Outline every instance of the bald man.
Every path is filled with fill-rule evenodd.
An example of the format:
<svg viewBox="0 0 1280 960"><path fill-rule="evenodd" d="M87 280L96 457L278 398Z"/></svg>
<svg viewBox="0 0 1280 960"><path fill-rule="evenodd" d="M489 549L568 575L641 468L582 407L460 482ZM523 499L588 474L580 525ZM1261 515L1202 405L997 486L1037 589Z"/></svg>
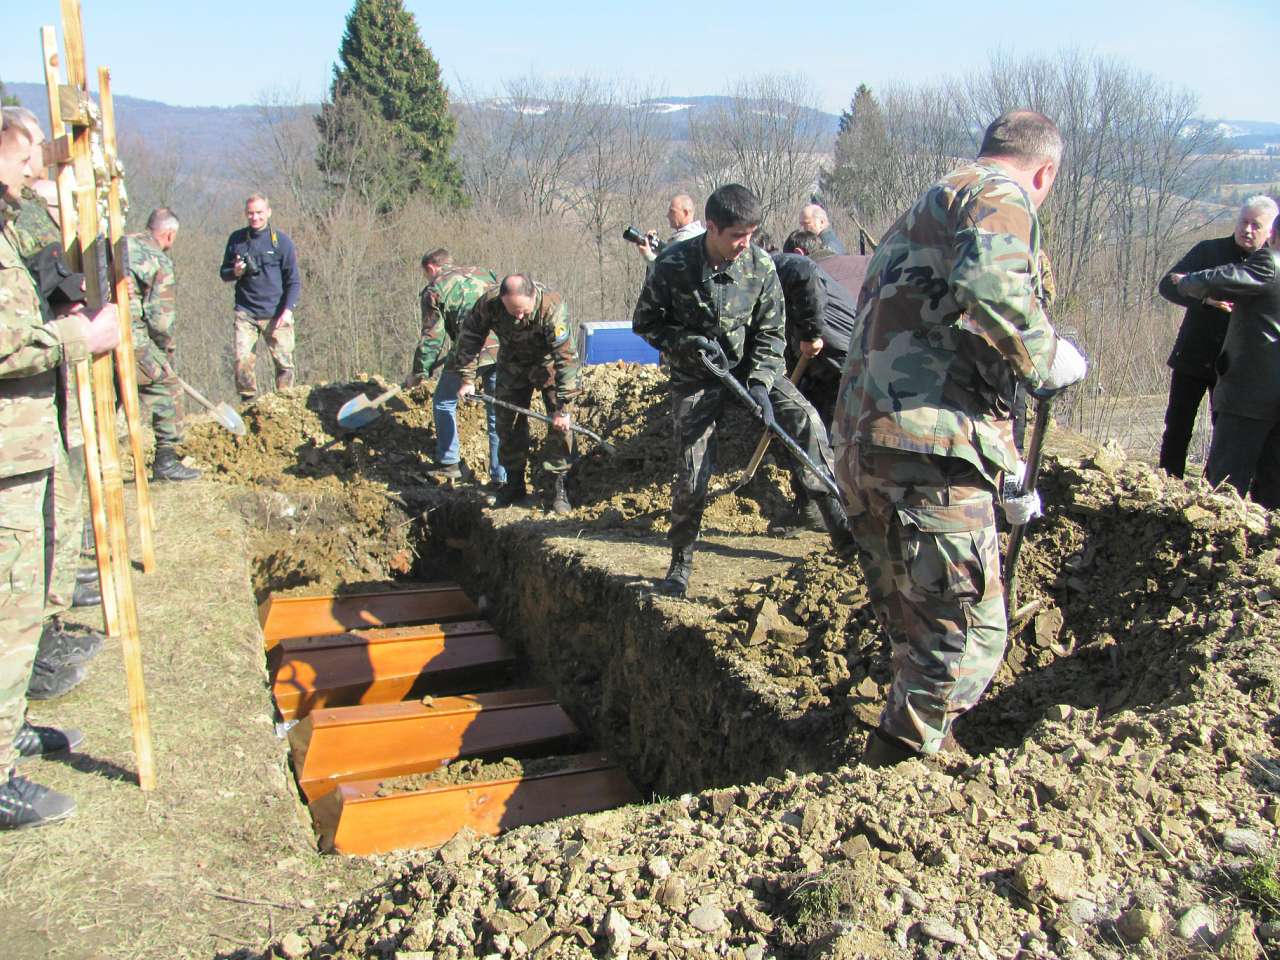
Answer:
<svg viewBox="0 0 1280 960"><path fill-rule="evenodd" d="M818 236L826 249L837 255L845 255L846 251L831 225L827 212L820 204L810 203L802 209L799 220L799 226L801 230L810 232Z"/></svg>
<svg viewBox="0 0 1280 960"><path fill-rule="evenodd" d="M678 194L671 199L667 213L668 223L674 232L665 245L659 242L656 231L648 231L648 244L638 247L643 257L649 262L653 262L662 248L667 245L703 234L705 229L702 223L696 219L694 199L686 194Z"/></svg>

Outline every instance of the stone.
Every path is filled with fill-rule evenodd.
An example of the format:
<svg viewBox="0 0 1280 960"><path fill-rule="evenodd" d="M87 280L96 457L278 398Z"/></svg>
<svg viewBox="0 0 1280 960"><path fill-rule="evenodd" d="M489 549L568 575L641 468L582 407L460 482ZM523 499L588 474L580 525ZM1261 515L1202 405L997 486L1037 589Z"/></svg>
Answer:
<svg viewBox="0 0 1280 960"><path fill-rule="evenodd" d="M727 924L727 920L723 911L718 907L711 905L703 905L692 910L687 917L689 924L702 933L712 933L719 930Z"/></svg>
<svg viewBox="0 0 1280 960"><path fill-rule="evenodd" d="M775 927L773 920L766 914L747 900L738 906L737 911L746 925L758 932L765 935L772 933Z"/></svg>
<svg viewBox="0 0 1280 960"><path fill-rule="evenodd" d="M296 960L305 956L311 950L311 945L296 932L291 932L284 935L279 942L279 948L281 953L286 960Z"/></svg>
<svg viewBox="0 0 1280 960"><path fill-rule="evenodd" d="M682 880L676 876L671 876L660 883L654 895L654 899L662 906L673 913L680 913L684 911L687 898L685 886Z"/></svg>
<svg viewBox="0 0 1280 960"><path fill-rule="evenodd" d="M1187 909L1176 919L1175 933L1179 938L1209 944L1220 930L1215 912L1205 904L1196 904Z"/></svg>
<svg viewBox="0 0 1280 960"><path fill-rule="evenodd" d="M455 865L467 859L474 845L476 834L469 828L464 828L438 849L439 855L441 861L446 864Z"/></svg>
<svg viewBox="0 0 1280 960"><path fill-rule="evenodd" d="M1228 852L1256 857L1264 856L1268 852L1269 845L1266 839L1257 831L1245 828L1232 828L1224 831L1222 835L1222 845Z"/></svg>
<svg viewBox="0 0 1280 960"><path fill-rule="evenodd" d="M549 938L551 932L549 924L545 918L539 918L525 930L518 935L517 940L524 945L526 949L532 951Z"/></svg>
<svg viewBox="0 0 1280 960"><path fill-rule="evenodd" d="M1083 861L1079 855L1071 851L1054 850L1045 854L1038 853L1028 856L1015 867L1013 882L1016 888L1030 899L1037 902L1046 896L1058 901L1066 902L1076 898L1085 887L1087 877Z"/></svg>
<svg viewBox="0 0 1280 960"><path fill-rule="evenodd" d="M765 960L765 951L763 946L759 944L751 944L744 950L744 960Z"/></svg>
<svg viewBox="0 0 1280 960"><path fill-rule="evenodd" d="M1125 939L1134 944L1144 939L1155 939L1164 932L1164 920L1159 912L1147 908L1137 907L1124 912L1116 921L1116 928Z"/></svg>
<svg viewBox="0 0 1280 960"><path fill-rule="evenodd" d="M664 880L671 875L671 867L669 861L664 857L653 857L646 863L646 868L651 876L656 880Z"/></svg>
<svg viewBox="0 0 1280 960"><path fill-rule="evenodd" d="M1088 926L1096 921L1098 913L1098 906L1092 901L1079 897L1072 900L1067 906L1067 915L1073 923L1079 926Z"/></svg>
<svg viewBox="0 0 1280 960"><path fill-rule="evenodd" d="M605 933L612 956L620 958L628 956L630 951L632 938L630 922L616 909L610 909L606 915L605 922Z"/></svg>
<svg viewBox="0 0 1280 960"><path fill-rule="evenodd" d="M1257 960L1263 955L1261 946L1254 931L1254 917L1246 912L1235 915L1217 942L1217 956L1226 960Z"/></svg>
<svg viewBox="0 0 1280 960"><path fill-rule="evenodd" d="M925 938L958 946L964 946L968 944L968 939L963 933L947 922L938 917L927 916L918 923L918 933Z"/></svg>

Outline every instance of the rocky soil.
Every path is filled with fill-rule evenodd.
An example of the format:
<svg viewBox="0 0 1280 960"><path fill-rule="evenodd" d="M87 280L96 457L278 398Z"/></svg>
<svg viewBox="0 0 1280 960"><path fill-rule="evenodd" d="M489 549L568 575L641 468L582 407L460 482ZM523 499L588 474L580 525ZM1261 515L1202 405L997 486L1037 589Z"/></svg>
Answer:
<svg viewBox="0 0 1280 960"><path fill-rule="evenodd" d="M1042 606L1015 639L988 698L957 726L962 752L881 772L846 766L883 699L888 666L859 574L824 553L818 537L758 568L734 563L686 603L659 600L648 609L668 630L673 665L698 641L720 664L731 662L781 725L800 719L828 768L801 775L781 771L747 786L721 787L641 807L511 831L499 838L458 837L361 898L319 911L313 922L272 942L225 956L460 958L469 957L1150 957L1279 955L1280 870L1270 858L1280 817L1280 762L1275 741L1280 685L1280 531L1276 518L1238 498L1172 480L1105 449L1084 460L1057 459L1045 470L1046 517L1036 523L1023 554L1021 598ZM255 484L254 504L281 495L288 505L270 515L278 534L262 539L266 589L422 574L440 560L429 514L447 498L479 512L474 486L440 489L420 479L430 431L414 394L360 438L336 438L332 412L355 391L349 385L265 400L244 441L203 433L188 450L229 477ZM639 555L659 543L670 473L669 422L657 374L610 369L593 373L580 416L620 445L620 459L584 459L574 471L578 514L569 522L496 518L525 539L596 539L583 550ZM722 533L757 534L785 511L785 478L724 502L709 525ZM464 457L482 473L483 439L478 409L464 419ZM721 450L728 469L744 461L756 434L741 428ZM311 521L320 502L340 504L354 487L355 506L322 523ZM712 699L705 715L724 714L727 741L739 715ZM675 751L667 762L705 769L705 758ZM310 542L324 542L325 562L299 555ZM591 720L615 716L607 702Z"/></svg>

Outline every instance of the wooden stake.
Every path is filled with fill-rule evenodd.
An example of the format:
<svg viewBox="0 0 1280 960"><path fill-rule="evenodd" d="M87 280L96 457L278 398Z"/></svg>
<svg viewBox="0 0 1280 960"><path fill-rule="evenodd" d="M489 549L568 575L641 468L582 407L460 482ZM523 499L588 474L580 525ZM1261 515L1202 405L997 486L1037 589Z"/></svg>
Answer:
<svg viewBox="0 0 1280 960"><path fill-rule="evenodd" d="M130 307L129 270L126 245L122 240L124 223L121 200L121 179L118 172L116 131L109 70L105 67L99 67L99 96L102 113L104 154L110 177L109 209L109 233L114 277L115 299L121 318L121 343L115 352L116 370L129 430L137 504L143 573L152 573L155 568L154 530L155 521L144 457L140 409Z"/></svg>
<svg viewBox="0 0 1280 960"><path fill-rule="evenodd" d="M125 667L134 748L138 766L139 784L143 790L155 789L155 771L142 665L137 616L128 552L124 494L115 430L115 388L112 357L100 356L92 361L95 407L107 521L121 623L121 641ZM84 274L88 307L99 309L106 293L101 278L105 275L106 257L104 238L100 237L97 198L91 152L91 127L73 126L72 152L76 181L79 244L77 250ZM88 99L88 83L79 0L61 0L68 81Z"/></svg>
<svg viewBox="0 0 1280 960"><path fill-rule="evenodd" d="M106 632L113 637L120 637L121 630L107 521L93 400L91 392L91 362L86 359L75 363L74 373L83 437L90 507ZM56 34L52 26L44 26L41 30L46 85L51 121L51 136L55 141L68 142L66 127L62 119ZM74 173L69 163L70 155L68 147L68 162L59 163L56 177L63 248L69 261L78 256L77 237L70 224L74 211Z"/></svg>

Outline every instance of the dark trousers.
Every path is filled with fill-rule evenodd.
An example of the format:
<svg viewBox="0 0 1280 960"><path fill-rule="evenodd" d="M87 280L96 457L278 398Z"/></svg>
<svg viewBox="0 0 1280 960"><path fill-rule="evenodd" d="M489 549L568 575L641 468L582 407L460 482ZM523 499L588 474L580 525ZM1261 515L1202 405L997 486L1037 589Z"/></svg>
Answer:
<svg viewBox="0 0 1280 960"><path fill-rule="evenodd" d="M1206 393L1211 394L1215 381L1174 370L1171 378L1168 403L1165 416L1165 427L1160 450L1159 467L1171 475L1180 478L1184 476L1186 459L1199 406Z"/></svg>
<svg viewBox="0 0 1280 960"><path fill-rule="evenodd" d="M499 440L499 459L509 482L519 485L525 482L526 468L529 455L530 433L528 417L499 406L496 410L496 429ZM549 426L545 442L543 468L550 473L563 473L568 471L572 452L572 434L565 434ZM497 399L530 409L534 388L526 378L512 375L499 366L496 388ZM547 416L553 415L557 408L555 390L551 387L539 390Z"/></svg>
<svg viewBox="0 0 1280 960"><path fill-rule="evenodd" d="M673 547L684 547L694 543L701 525L709 479L715 465L716 429L730 390L717 380L711 383L672 385L671 398L677 458L677 473L673 488L669 539ZM833 472L833 458L826 432L816 411L790 381L780 376L769 394L777 423L815 463ZM797 470L809 498L831 496L829 489L805 467Z"/></svg>
<svg viewBox="0 0 1280 960"><path fill-rule="evenodd" d="M1251 418L1224 412L1215 416L1206 477L1214 485L1226 481L1243 496L1250 495L1258 503L1269 509L1280 507L1280 425L1277 421Z"/></svg>

